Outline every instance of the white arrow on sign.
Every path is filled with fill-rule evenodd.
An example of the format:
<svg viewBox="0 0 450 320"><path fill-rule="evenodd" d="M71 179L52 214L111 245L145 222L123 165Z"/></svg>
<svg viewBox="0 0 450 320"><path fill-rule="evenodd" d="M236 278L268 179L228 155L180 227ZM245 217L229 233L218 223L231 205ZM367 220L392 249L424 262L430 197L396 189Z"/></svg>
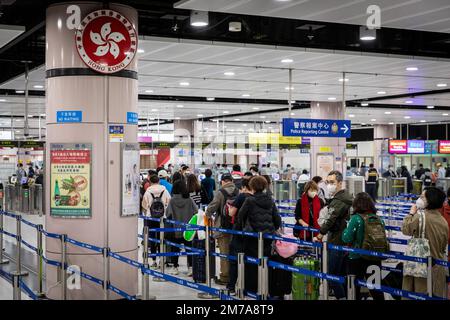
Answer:
<svg viewBox="0 0 450 320"><path fill-rule="evenodd" d="M346 134L349 129L349 127L345 124L343 125L345 126L340 129L344 131L344 134Z"/></svg>

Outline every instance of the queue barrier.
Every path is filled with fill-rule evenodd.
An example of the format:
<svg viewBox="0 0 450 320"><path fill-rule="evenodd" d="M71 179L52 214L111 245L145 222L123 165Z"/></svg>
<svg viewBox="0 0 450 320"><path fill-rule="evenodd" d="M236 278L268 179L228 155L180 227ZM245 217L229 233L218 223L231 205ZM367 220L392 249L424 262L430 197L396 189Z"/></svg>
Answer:
<svg viewBox="0 0 450 320"><path fill-rule="evenodd" d="M123 262L133 267L140 269L143 274L152 275L156 277L163 278L168 281L186 286L221 298L227 300L235 300L237 299L227 295L218 289L212 288L210 284L206 285L199 284L154 271L148 268L143 264L110 251L106 248L102 248L74 240L64 235L53 234L46 232L37 225L31 225L43 234L51 238L61 239L65 243L70 243L89 250L97 252L106 252L106 256ZM336 250L374 256L382 258L392 258L407 261L413 261L423 263L429 263L431 259L414 257L410 257L394 253L382 253L327 244L316 243L283 237L271 234L259 234L211 227L211 231L228 232L226 233L251 236L257 236L260 241L263 238L297 243L299 245L332 250ZM326 281L335 281L342 284L345 280L344 277L330 275L325 272L317 272L299 268L270 261L265 257L263 259L259 258L246 257L245 262L257 264L259 266L266 264L266 266L304 274L313 277L319 278ZM101 285L127 299L134 300L137 298L127 294L111 284L110 282L96 278L85 273L80 272L80 276L97 284ZM421 300L425 298L418 294L385 287L384 288L385 292L412 298L417 297ZM70 270L64 259L61 262L48 260L47 258L42 257L46 263L59 267L64 270ZM165 232L173 232L187 230L192 230L188 228L161 228L161 235ZM0 212L1 219L3 219L3 215L12 217L21 223L25 221L21 218L4 212ZM236 257L213 252L212 255L231 260L235 259ZM261 299L267 298L267 292L259 292L252 296ZM433 262L448 267L449 263L447 261L433 260ZM8 233L1 228L1 234L11 235L17 239L21 239L21 236ZM28 294L33 291L28 290L23 284L19 287ZM180 244L180 248L187 250L195 249ZM361 281L357 281L357 285L365 285ZM175 223L186 226L187 224L180 222ZM148 241L148 227L145 233ZM191 252L191 254L200 254L200 252ZM40 250L30 245L36 251ZM207 256L210 250L205 250ZM253 294L247 292L247 297ZM204 227L208 232L210 228ZM427 296L426 298L435 299Z"/></svg>

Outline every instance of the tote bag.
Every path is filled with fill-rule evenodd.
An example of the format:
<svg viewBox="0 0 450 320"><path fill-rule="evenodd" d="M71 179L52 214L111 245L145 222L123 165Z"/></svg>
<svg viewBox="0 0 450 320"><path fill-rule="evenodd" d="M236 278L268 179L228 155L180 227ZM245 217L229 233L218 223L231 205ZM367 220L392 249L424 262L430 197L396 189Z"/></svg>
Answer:
<svg viewBox="0 0 450 320"><path fill-rule="evenodd" d="M409 240L407 246L405 254L406 256L410 256L422 258L428 258L431 254L429 240L425 238L425 230L426 220L424 211L420 210L418 214L419 214L419 238L414 237ZM428 269L426 263L422 263L410 261L405 261L404 266L403 275L407 275L420 278L427 278L428 274Z"/></svg>

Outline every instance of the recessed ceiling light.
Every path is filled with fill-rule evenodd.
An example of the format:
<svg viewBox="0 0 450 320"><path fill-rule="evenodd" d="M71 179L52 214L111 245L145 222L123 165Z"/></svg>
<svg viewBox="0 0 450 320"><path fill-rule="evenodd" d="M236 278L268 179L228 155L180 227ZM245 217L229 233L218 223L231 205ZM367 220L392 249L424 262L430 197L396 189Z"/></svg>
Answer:
<svg viewBox="0 0 450 320"><path fill-rule="evenodd" d="M384 114L389 115L393 113L389 111L385 111L387 112L384 112Z"/></svg>
<svg viewBox="0 0 450 320"><path fill-rule="evenodd" d="M156 112L160 110L157 109L151 109L151 112Z"/></svg>
<svg viewBox="0 0 450 320"><path fill-rule="evenodd" d="M145 50L144 49L140 49L140 48L136 51L139 53L145 53Z"/></svg>
<svg viewBox="0 0 450 320"><path fill-rule="evenodd" d="M216 99L213 97L209 97L208 96L207 101L213 101Z"/></svg>
<svg viewBox="0 0 450 320"><path fill-rule="evenodd" d="M446 113L443 113L442 116L448 116L450 114Z"/></svg>
<svg viewBox="0 0 450 320"><path fill-rule="evenodd" d="M291 63L295 60L288 58L281 60L282 63Z"/></svg>
<svg viewBox="0 0 450 320"><path fill-rule="evenodd" d="M45 87L41 85L34 85L33 88L38 89L42 89Z"/></svg>
<svg viewBox="0 0 450 320"><path fill-rule="evenodd" d="M40 114L40 117L46 117L46 114Z"/></svg>
<svg viewBox="0 0 450 320"><path fill-rule="evenodd" d="M237 118L235 119L233 120L235 121L239 121L241 120Z"/></svg>
<svg viewBox="0 0 450 320"><path fill-rule="evenodd" d="M175 106L178 108L184 108L184 105L180 105L182 104Z"/></svg>
<svg viewBox="0 0 450 320"><path fill-rule="evenodd" d="M437 84L437 87L447 87L447 84L445 83L441 83Z"/></svg>
<svg viewBox="0 0 450 320"><path fill-rule="evenodd" d="M18 94L22 94L26 91L22 90L16 90L15 92Z"/></svg>
<svg viewBox="0 0 450 320"><path fill-rule="evenodd" d="M421 123L425 123L427 121L425 120L420 120Z"/></svg>
<svg viewBox="0 0 450 320"><path fill-rule="evenodd" d="M412 104L415 102L411 100L408 100L404 102L407 104Z"/></svg>
<svg viewBox="0 0 450 320"><path fill-rule="evenodd" d="M18 122L22 121L22 119L17 119L14 121Z"/></svg>
<svg viewBox="0 0 450 320"><path fill-rule="evenodd" d="M408 116L404 116L404 119L410 119L412 117Z"/></svg>
<svg viewBox="0 0 450 320"><path fill-rule="evenodd" d="M349 118L354 118L356 116L353 114L349 114Z"/></svg>
<svg viewBox="0 0 450 320"><path fill-rule="evenodd" d="M8 100L4 99L0 99L0 102L6 102Z"/></svg>
<svg viewBox="0 0 450 320"><path fill-rule="evenodd" d="M369 103L361 103L361 106L365 107L369 106Z"/></svg>
<svg viewBox="0 0 450 320"><path fill-rule="evenodd" d="M329 97L328 100L330 101L334 101L338 99L334 97L333 97Z"/></svg>
<svg viewBox="0 0 450 320"><path fill-rule="evenodd" d="M175 120L180 120L180 117L175 117Z"/></svg>
<svg viewBox="0 0 450 320"><path fill-rule="evenodd" d="M369 120L372 122L376 122L378 120L374 119Z"/></svg>
<svg viewBox="0 0 450 320"><path fill-rule="evenodd" d="M343 79L345 78L341 78L340 77L339 82L345 82L343 81L347 82L350 80L347 78Z"/></svg>
<svg viewBox="0 0 450 320"><path fill-rule="evenodd" d="M229 111L223 111L223 114L229 114Z"/></svg>
<svg viewBox="0 0 450 320"><path fill-rule="evenodd" d="M418 68L416 67L407 67L406 70L409 71L418 71Z"/></svg>
<svg viewBox="0 0 450 320"><path fill-rule="evenodd" d="M289 115L294 116L295 116L295 113L292 113Z"/></svg>
<svg viewBox="0 0 450 320"><path fill-rule="evenodd" d="M290 91L294 90L294 87L285 87L285 90L292 90Z"/></svg>
<svg viewBox="0 0 450 320"><path fill-rule="evenodd" d="M427 109L434 109L436 107L429 105L431 106L427 106Z"/></svg>
<svg viewBox="0 0 450 320"><path fill-rule="evenodd" d="M17 133L18 133L22 132L19 130L14 131Z"/></svg>
<svg viewBox="0 0 450 320"><path fill-rule="evenodd" d="M390 122L387 124L391 125L394 125L394 122Z"/></svg>
<svg viewBox="0 0 450 320"><path fill-rule="evenodd" d="M198 114L197 117L203 117L203 114Z"/></svg>
<svg viewBox="0 0 450 320"><path fill-rule="evenodd" d="M362 126L363 124L363 126L367 124L365 123L361 123Z"/></svg>
<svg viewBox="0 0 450 320"><path fill-rule="evenodd" d="M179 85L182 86L188 86L191 84L188 82L180 82Z"/></svg>
<svg viewBox="0 0 450 320"><path fill-rule="evenodd" d="M376 40L376 29L369 29L365 26L361 26L360 29L360 40L365 41L371 41Z"/></svg>
<svg viewBox="0 0 450 320"><path fill-rule="evenodd" d="M386 91L378 91L377 94L384 95L382 94L386 94Z"/></svg>
<svg viewBox="0 0 450 320"><path fill-rule="evenodd" d="M291 100L291 104L295 104L297 102L295 100Z"/></svg>
<svg viewBox="0 0 450 320"><path fill-rule="evenodd" d="M145 90L145 93L152 93L155 91L153 90Z"/></svg>
<svg viewBox="0 0 450 320"><path fill-rule="evenodd" d="M229 72L224 72L224 75L227 76L233 76L236 74L234 72L228 71Z"/></svg>
<svg viewBox="0 0 450 320"><path fill-rule="evenodd" d="M28 114L28 118L33 118L34 116L30 114L29 116Z"/></svg>
<svg viewBox="0 0 450 320"><path fill-rule="evenodd" d="M243 124L244 127L248 126L246 125L248 124Z"/></svg>
<svg viewBox="0 0 450 320"><path fill-rule="evenodd" d="M257 107L253 107L252 109L255 110L259 110L261 108Z"/></svg>
<svg viewBox="0 0 450 320"><path fill-rule="evenodd" d="M265 116L260 116L261 119L265 119L267 117Z"/></svg>
<svg viewBox="0 0 450 320"><path fill-rule="evenodd" d="M203 11L193 10L191 11L190 20L190 25L196 27L203 27L208 26L209 22L209 15L208 11Z"/></svg>
<svg viewBox="0 0 450 320"><path fill-rule="evenodd" d="M242 94L242 97L250 97L250 94Z"/></svg>
<svg viewBox="0 0 450 320"><path fill-rule="evenodd" d="M271 121L267 121L269 120L265 121L265 123L271 123Z"/></svg>

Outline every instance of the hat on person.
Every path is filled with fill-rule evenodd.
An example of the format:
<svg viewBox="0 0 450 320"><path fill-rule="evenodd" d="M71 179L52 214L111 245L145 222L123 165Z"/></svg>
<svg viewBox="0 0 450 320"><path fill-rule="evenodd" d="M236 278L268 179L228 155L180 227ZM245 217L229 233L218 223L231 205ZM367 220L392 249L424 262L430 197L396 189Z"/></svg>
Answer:
<svg viewBox="0 0 450 320"><path fill-rule="evenodd" d="M168 176L168 172L165 170L160 170L158 174L158 177L161 178L167 178Z"/></svg>
<svg viewBox="0 0 450 320"><path fill-rule="evenodd" d="M223 174L221 177L221 181L230 180L228 181L233 181L233 178L231 174L227 173Z"/></svg>

